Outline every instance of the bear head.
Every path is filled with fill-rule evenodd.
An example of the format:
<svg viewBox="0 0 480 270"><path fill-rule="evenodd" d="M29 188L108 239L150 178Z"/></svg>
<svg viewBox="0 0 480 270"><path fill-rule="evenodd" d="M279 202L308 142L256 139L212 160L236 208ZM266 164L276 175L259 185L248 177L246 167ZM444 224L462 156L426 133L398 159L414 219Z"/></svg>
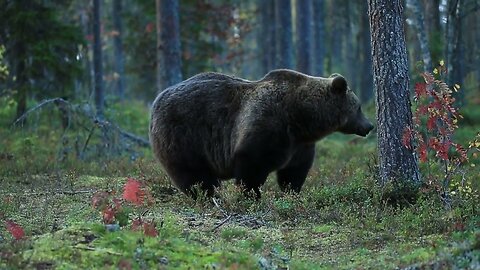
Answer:
<svg viewBox="0 0 480 270"><path fill-rule="evenodd" d="M338 131L345 134L354 134L365 137L374 127L372 123L366 118L361 109L361 104L359 99L351 89L349 89L346 79L342 76L338 74L333 74L330 76L331 82L331 88L330 88L334 95L336 95L342 100L341 104L342 118L339 126L337 130Z"/></svg>

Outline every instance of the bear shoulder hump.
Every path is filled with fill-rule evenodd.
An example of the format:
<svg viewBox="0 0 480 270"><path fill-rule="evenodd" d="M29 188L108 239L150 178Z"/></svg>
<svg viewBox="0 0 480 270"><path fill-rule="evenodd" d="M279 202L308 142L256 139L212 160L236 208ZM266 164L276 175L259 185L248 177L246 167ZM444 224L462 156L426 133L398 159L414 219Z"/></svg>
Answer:
<svg viewBox="0 0 480 270"><path fill-rule="evenodd" d="M290 83L297 84L301 84L306 82L310 76L307 75L293 70L285 69L277 69L271 71L264 76L260 81L269 81L282 82L286 81Z"/></svg>

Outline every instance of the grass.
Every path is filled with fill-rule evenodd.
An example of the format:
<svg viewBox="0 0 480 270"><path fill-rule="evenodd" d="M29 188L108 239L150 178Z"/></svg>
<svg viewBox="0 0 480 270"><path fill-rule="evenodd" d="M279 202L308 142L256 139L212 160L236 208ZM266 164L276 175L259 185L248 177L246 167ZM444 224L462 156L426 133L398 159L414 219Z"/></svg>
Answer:
<svg viewBox="0 0 480 270"><path fill-rule="evenodd" d="M268 179L260 201L253 201L243 196L231 182L225 182L215 199L203 198L193 201L173 188L167 176L146 149L133 159L128 155L113 156L108 159L76 159L71 148L72 140L60 145L62 134L58 131L51 131L42 124L36 129L12 130L4 128L0 130L0 221L13 220L25 229L27 238L15 241L0 223L0 269L19 269L220 269L394 269L408 267L447 269L478 269L480 259L479 166L465 166L465 178L471 182L472 192L455 194L451 209L445 207L435 189L423 188L415 202L399 205L386 202L382 195L386 192L375 184L375 138L357 139L351 136L333 135L317 144L317 158L301 194L284 194L280 192L272 176ZM159 235L155 237L148 237L130 230L130 224L115 231L108 231L102 223L102 215L92 207L92 197L95 191L107 191L120 194L128 176L145 182L155 199L154 206L130 212L130 218L143 214L155 222ZM466 137L479 127L480 123L474 123L459 131ZM127 126L135 122L136 112L128 115L132 118L123 120ZM68 158L58 159L65 150Z"/></svg>

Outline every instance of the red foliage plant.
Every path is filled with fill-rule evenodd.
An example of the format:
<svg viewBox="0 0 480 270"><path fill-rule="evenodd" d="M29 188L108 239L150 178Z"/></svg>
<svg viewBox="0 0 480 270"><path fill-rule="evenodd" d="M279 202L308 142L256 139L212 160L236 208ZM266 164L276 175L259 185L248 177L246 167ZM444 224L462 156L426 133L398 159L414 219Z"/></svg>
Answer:
<svg viewBox="0 0 480 270"><path fill-rule="evenodd" d="M6 220L5 223L6 228L16 240L20 240L21 239L25 236L24 229L19 225L13 221L11 220Z"/></svg>
<svg viewBox="0 0 480 270"><path fill-rule="evenodd" d="M141 218L136 218L138 219L133 220L131 227L132 230L135 231L143 231L145 235L153 237L155 237L158 235L158 231L156 230L156 226L154 222L152 221L146 221Z"/></svg>
<svg viewBox="0 0 480 270"><path fill-rule="evenodd" d="M130 202L136 205L142 205L144 201L145 193L140 182L134 179L130 178L129 178L127 182L124 186L124 190L123 197L125 200Z"/></svg>
<svg viewBox="0 0 480 270"><path fill-rule="evenodd" d="M414 127L406 127L403 137L403 143L407 148L412 149L412 138L416 141L417 145L416 149L421 162L428 162L428 151L431 150L439 160L448 160L455 156L460 162L466 161L466 150L458 144L452 141L453 132L458 128L457 124L458 120L461 116L458 110L454 105L455 98L452 95L452 91L443 81L436 79L431 73L425 72L421 74L425 82L415 83L415 94L414 99L418 106L414 112L413 119ZM455 85L453 90L457 91L460 87ZM439 68L441 72L444 68L442 64ZM422 133L422 126L427 127ZM455 151L458 155L454 155Z"/></svg>
<svg viewBox="0 0 480 270"><path fill-rule="evenodd" d="M119 221L119 216L124 209L122 206L124 202L128 202L132 204L137 208L144 206L145 201L149 205L153 204L153 199L140 181L129 177L123 188L123 192L122 196L123 200L114 196L115 192L98 191L92 198L92 205L94 209L99 209L101 212L104 225L105 224L113 224ZM131 230L142 230L145 235L154 237L158 235L155 225L156 224L152 221L145 220L140 216L132 221Z"/></svg>
<svg viewBox="0 0 480 270"><path fill-rule="evenodd" d="M453 90L448 87L448 85L427 71L421 74L424 81L416 83L414 89L414 101L417 105L413 115L413 126L405 128L402 140L404 146L416 152L420 161L429 164L429 157L434 157L434 161L439 162L444 170L443 183L444 191L448 189L449 183L452 176L460 166L462 164L468 161L467 152L472 149L479 150L477 144L471 144L466 148L453 141L453 134L458 127L457 123L461 116L458 109L454 105L455 99L452 94L460 89L460 85L454 85ZM446 73L446 69L442 61L438 67L433 72L440 77Z"/></svg>

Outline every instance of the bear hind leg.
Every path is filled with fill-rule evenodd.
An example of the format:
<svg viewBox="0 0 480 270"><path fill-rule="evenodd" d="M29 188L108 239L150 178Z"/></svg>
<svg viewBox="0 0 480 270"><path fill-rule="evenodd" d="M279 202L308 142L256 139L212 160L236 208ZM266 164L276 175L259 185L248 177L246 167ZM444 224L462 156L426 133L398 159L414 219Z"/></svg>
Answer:
<svg viewBox="0 0 480 270"><path fill-rule="evenodd" d="M214 195L215 189L220 186L220 181L214 176L207 172L195 170L174 170L176 171L169 173L176 187L184 193L196 200L199 191L204 192L207 196L211 197Z"/></svg>

